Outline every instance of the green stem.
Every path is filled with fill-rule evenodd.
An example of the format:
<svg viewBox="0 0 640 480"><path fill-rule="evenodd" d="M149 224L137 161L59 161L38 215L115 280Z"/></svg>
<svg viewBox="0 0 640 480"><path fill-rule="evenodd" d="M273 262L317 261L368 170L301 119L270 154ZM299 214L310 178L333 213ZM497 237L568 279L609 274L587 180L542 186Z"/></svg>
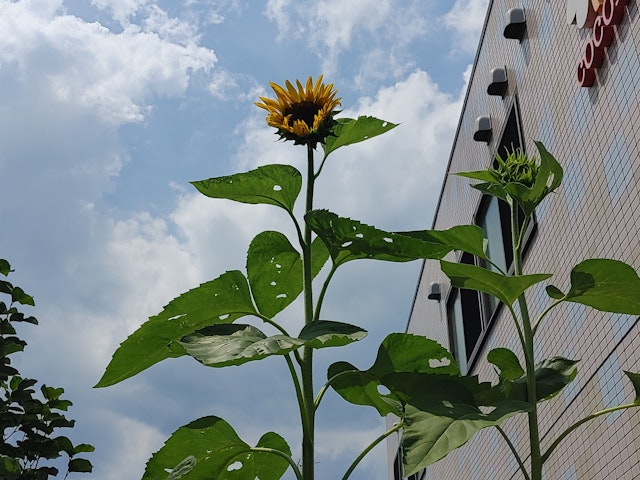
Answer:
<svg viewBox="0 0 640 480"><path fill-rule="evenodd" d="M332 263L332 267L325 280L322 287L316 306L316 310L314 316L315 321L319 320L321 310L325 295L330 282L333 276L337 269L336 265Z"/></svg>
<svg viewBox="0 0 640 480"><path fill-rule="evenodd" d="M500 433L510 449L518 464L520 469L524 476L525 480L530 480L528 473L525 466L520 457L515 447L506 433L500 426L496 426L499 433Z"/></svg>
<svg viewBox="0 0 640 480"><path fill-rule="evenodd" d="M303 404L307 421L303 423L302 456L302 471L304 480L314 480L314 446L315 416L313 382L313 348L304 346L301 367ZM305 325L313 321L314 312L312 290L312 254L311 250L312 232L309 226L305 221L304 230L304 236L302 244L304 303ZM307 144L307 175L306 196L305 215L313 209L314 178L314 171L313 148Z"/></svg>
<svg viewBox="0 0 640 480"><path fill-rule="evenodd" d="M390 429L383 434L378 437L362 451L350 466L341 480L347 480L351 474L355 469L362 459L374 448L381 442L387 438L391 434L401 429L404 425L402 421L400 421Z"/></svg>
<svg viewBox="0 0 640 480"><path fill-rule="evenodd" d="M549 447L542 457L542 462L546 461L552 453L564 439L572 432L583 424L602 415L608 414L616 411L640 406L640 405L634 403L608 408L594 413L578 421L569 427L563 432L557 438Z"/></svg>
<svg viewBox="0 0 640 480"><path fill-rule="evenodd" d="M335 381L343 377L351 375L356 371L353 370L347 370L349 371L344 371L337 374L330 378L322 387L318 392L315 398L313 407L317 409L324 395L328 389L333 383Z"/></svg>
<svg viewBox="0 0 640 480"><path fill-rule="evenodd" d="M530 480L542 480L542 461L540 449L540 439L538 419L535 370L534 335L524 292L518 299L522 324L523 341L522 345L525 361L528 401L532 407L528 414L528 419L530 446L531 473ZM518 206L509 195L507 199L511 213L511 226L514 269L514 275L522 275L522 233L519 225ZM526 218L523 227L527 224Z"/></svg>
<svg viewBox="0 0 640 480"><path fill-rule="evenodd" d="M295 391L299 407L302 427L304 432L308 428L307 421L307 416L305 407L304 396L301 387L300 380L296 371L292 360L289 355L284 355L291 376Z"/></svg>
<svg viewBox="0 0 640 480"><path fill-rule="evenodd" d="M550 304L539 316L537 320L534 325L533 330L534 336L540 324L543 319L549 312L551 310L556 306L564 301L564 298L555 301Z"/></svg>
<svg viewBox="0 0 640 480"><path fill-rule="evenodd" d="M252 447L249 451L256 452L260 452L272 454L279 456L286 460L292 468L298 480L304 480L302 474L299 468L293 459L286 453L279 450L265 447Z"/></svg>

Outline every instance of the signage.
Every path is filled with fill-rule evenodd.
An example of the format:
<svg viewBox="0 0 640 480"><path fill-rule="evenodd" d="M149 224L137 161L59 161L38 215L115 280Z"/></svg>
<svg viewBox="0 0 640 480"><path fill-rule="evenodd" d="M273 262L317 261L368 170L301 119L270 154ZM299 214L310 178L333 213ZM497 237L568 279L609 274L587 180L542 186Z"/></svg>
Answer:
<svg viewBox="0 0 640 480"><path fill-rule="evenodd" d="M625 10L628 0L567 0L567 24L575 23L581 28L593 28L593 34L585 46L583 56L577 68L577 76L579 85L583 87L590 87L594 84L596 76L595 72L601 66L604 59L606 49L611 45L615 37L614 27L620 24L624 18Z"/></svg>

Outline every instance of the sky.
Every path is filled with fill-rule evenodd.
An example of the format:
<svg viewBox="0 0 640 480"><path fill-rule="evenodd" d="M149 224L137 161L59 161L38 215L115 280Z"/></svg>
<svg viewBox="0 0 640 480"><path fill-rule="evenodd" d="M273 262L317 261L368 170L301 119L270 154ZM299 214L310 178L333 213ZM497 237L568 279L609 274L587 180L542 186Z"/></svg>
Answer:
<svg viewBox="0 0 640 480"><path fill-rule="evenodd" d="M488 0L170 0L0 0L0 243L0 258L7 259L15 270L8 279L35 297L36 307L26 311L39 319L40 326L25 325L19 332L29 345L14 360L22 374L65 389L77 427L61 434L95 446L93 475L71 475L71 479L134 480L142 477L146 461L177 428L201 416L216 415L226 419L249 444L271 429L285 436L296 452L300 436L295 399L283 360L277 357L225 369L206 368L188 357L167 360L113 387L94 389L118 344L177 295L230 269L244 269L246 250L252 238L263 230L291 231L284 214L277 208L209 199L198 194L188 182L246 171L267 163L290 163L302 170L306 150L289 142L280 142L264 121L265 112L254 105L259 96L273 96L268 84L323 75L340 93L344 118L368 114L399 124L396 129L371 141L341 149L330 157L317 186L316 205L389 231L430 228L486 10ZM421 264L399 264L358 261L341 267L329 291L322 317L362 326L370 336L348 347L318 351L316 386L320 387L328 364L344 359L363 369L372 365L379 343L389 333L405 329ZM336 480L367 444L384 431L384 422L373 409L348 405L332 392L325 397L317 419L317 480ZM385 445L372 452L350 478L387 480ZM282 313L282 322L289 327L299 321L298 301Z"/></svg>

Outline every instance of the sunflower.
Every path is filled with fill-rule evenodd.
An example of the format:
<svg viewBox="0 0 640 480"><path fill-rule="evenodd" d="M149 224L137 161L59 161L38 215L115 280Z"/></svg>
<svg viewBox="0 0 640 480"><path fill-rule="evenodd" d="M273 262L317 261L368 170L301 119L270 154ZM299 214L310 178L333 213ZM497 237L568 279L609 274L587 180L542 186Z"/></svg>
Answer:
<svg viewBox="0 0 640 480"><path fill-rule="evenodd" d="M283 140L293 140L295 144L305 144L314 148L318 142L323 143L331 133L331 129L335 123L333 116L338 112L334 110L340 103L341 98L335 98L338 90L333 90L333 84L326 85L322 82L323 76L319 75L314 86L311 75L307 81L305 87L296 79L297 89L287 80L285 84L286 89L273 82L269 82L278 99L260 97L261 102L254 102L259 107L265 109L268 113L266 118L267 124L277 129L277 133Z"/></svg>

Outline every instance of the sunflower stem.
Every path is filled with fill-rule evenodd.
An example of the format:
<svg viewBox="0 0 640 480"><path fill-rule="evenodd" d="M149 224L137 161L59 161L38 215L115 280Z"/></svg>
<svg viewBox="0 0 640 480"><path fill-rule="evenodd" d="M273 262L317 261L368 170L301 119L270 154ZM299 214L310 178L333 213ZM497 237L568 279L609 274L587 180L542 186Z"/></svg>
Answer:
<svg viewBox="0 0 640 480"><path fill-rule="evenodd" d="M302 460L302 475L304 480L314 480L314 432L315 412L313 382L313 348L304 346L301 369L302 381L303 399L306 421L303 425ZM312 289L312 254L311 250L312 232L307 222L305 220L304 231L304 238L302 243L304 302L305 325L313 321L314 311ZM307 143L307 175L306 196L305 215L313 209L314 177L314 162L313 147Z"/></svg>

